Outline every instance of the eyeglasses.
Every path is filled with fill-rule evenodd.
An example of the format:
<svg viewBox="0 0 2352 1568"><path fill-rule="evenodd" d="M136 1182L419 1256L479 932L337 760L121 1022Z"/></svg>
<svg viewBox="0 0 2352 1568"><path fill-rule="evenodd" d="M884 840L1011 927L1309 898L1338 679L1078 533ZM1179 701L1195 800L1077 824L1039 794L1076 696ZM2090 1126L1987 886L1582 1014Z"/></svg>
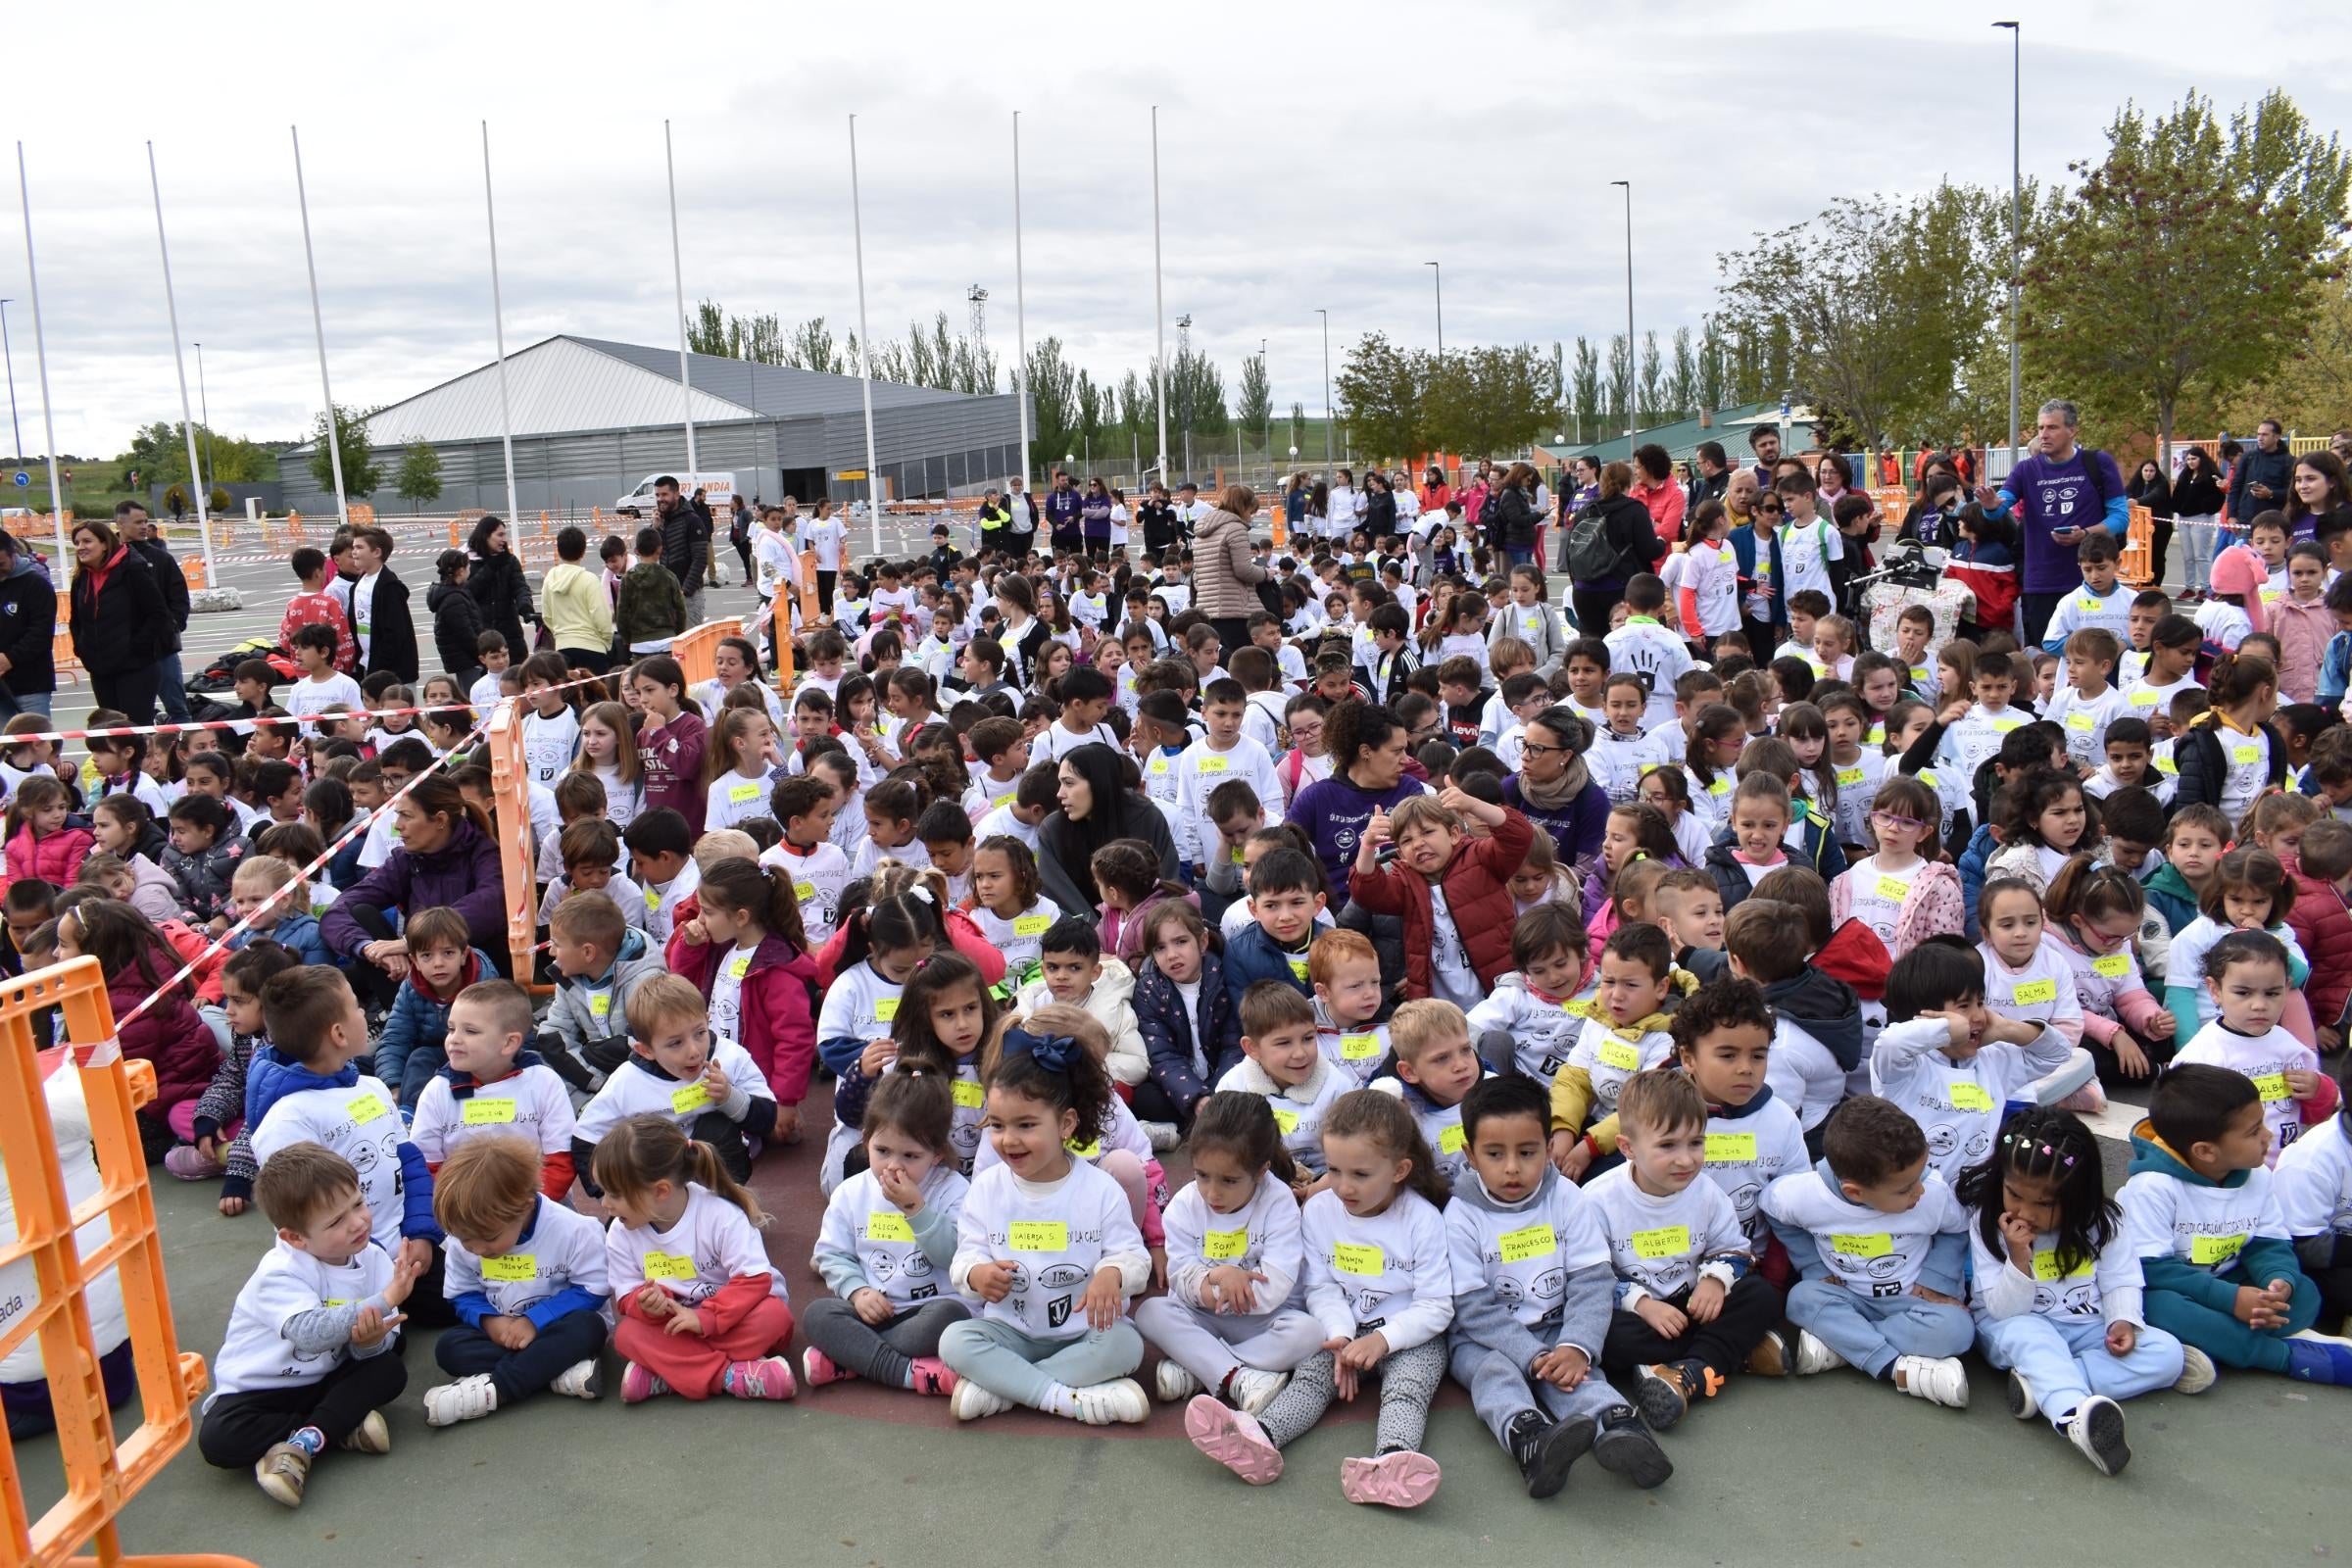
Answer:
<svg viewBox="0 0 2352 1568"><path fill-rule="evenodd" d="M1777 504L1759 504L1755 510L1758 514L1780 514L1784 513L1784 508Z"/></svg>
<svg viewBox="0 0 2352 1568"><path fill-rule="evenodd" d="M1875 810L1871 813L1873 821L1900 830L1924 830L1928 824L1899 814L1889 810Z"/></svg>
<svg viewBox="0 0 2352 1568"><path fill-rule="evenodd" d="M1554 746L1523 741L1521 748L1523 755L1543 755L1571 752L1572 748L1565 746Z"/></svg>

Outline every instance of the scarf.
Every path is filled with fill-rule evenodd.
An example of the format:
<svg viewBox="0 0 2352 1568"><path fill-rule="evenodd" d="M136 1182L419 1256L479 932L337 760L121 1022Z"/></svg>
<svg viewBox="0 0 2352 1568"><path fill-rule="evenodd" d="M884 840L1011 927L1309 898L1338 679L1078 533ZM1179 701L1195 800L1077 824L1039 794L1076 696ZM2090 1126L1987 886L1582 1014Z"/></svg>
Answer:
<svg viewBox="0 0 2352 1568"><path fill-rule="evenodd" d="M1571 759L1566 769L1556 782L1548 786L1539 785L1523 772L1519 776L1520 797L1529 806L1541 811L1551 812L1564 810L1574 804L1590 784L1590 776L1583 755Z"/></svg>

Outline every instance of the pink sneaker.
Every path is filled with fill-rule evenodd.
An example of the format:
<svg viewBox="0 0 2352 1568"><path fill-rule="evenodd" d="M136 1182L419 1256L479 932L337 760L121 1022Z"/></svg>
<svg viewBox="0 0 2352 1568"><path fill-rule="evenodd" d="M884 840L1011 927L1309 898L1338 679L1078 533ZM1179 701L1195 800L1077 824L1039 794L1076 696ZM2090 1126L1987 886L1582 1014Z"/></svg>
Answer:
<svg viewBox="0 0 2352 1568"><path fill-rule="evenodd" d="M854 1379L858 1375L841 1367L822 1351L814 1347L808 1347L803 1351L802 1360L803 1381L811 1389L824 1386L834 1382Z"/></svg>
<svg viewBox="0 0 2352 1568"><path fill-rule="evenodd" d="M780 1355L729 1363L722 1375L722 1388L735 1397L749 1399L786 1400L793 1397L797 1390L789 1361Z"/></svg>
<svg viewBox="0 0 2352 1568"><path fill-rule="evenodd" d="M1343 1492L1349 1502L1404 1508L1417 1507L1434 1495L1441 1478L1440 1466L1426 1455L1411 1450L1399 1450L1371 1459L1349 1458L1343 1463Z"/></svg>
<svg viewBox="0 0 2352 1568"><path fill-rule="evenodd" d="M180 1144L168 1149L163 1162L169 1174L183 1181L200 1181L217 1179L226 1174L224 1162L205 1157L193 1144Z"/></svg>
<svg viewBox="0 0 2352 1568"><path fill-rule="evenodd" d="M936 1357L921 1357L913 1359L910 1369L913 1390L919 1394L943 1396L952 1396L959 1381L958 1376Z"/></svg>
<svg viewBox="0 0 2352 1568"><path fill-rule="evenodd" d="M625 1404L638 1402L672 1392L665 1381L639 1363L625 1362L621 1381L621 1400Z"/></svg>
<svg viewBox="0 0 2352 1568"><path fill-rule="evenodd" d="M1193 1396L1186 1406L1185 1423L1186 1435L1196 1448L1252 1486L1264 1486L1278 1479L1283 1471L1283 1456L1254 1417L1229 1407L1209 1394Z"/></svg>

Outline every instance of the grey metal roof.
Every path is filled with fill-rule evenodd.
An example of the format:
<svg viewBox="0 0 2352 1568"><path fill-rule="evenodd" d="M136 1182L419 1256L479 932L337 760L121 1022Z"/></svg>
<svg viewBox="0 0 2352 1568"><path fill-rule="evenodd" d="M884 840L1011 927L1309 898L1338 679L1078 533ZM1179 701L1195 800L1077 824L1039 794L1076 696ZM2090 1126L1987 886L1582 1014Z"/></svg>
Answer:
<svg viewBox="0 0 2352 1568"><path fill-rule="evenodd" d="M862 409L860 377L836 375L701 354L688 355L692 385L762 415L779 417ZM567 339L662 376L674 384L679 376L676 348L659 348L572 336ZM966 394L876 380L872 390L876 409L957 400Z"/></svg>

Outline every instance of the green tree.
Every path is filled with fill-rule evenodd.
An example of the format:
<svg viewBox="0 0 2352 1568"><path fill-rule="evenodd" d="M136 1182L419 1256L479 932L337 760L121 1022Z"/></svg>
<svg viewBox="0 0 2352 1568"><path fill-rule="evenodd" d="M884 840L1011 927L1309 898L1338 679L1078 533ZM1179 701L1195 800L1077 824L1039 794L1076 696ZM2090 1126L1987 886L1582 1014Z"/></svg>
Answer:
<svg viewBox="0 0 2352 1568"><path fill-rule="evenodd" d="M1425 444L1450 452L1494 457L1515 456L1533 441L1552 435L1560 393L1554 360L1531 344L1449 350L1442 368L1421 356L1427 390L1424 402Z"/></svg>
<svg viewBox="0 0 2352 1568"><path fill-rule="evenodd" d="M1409 455L1425 445L1420 395L1433 370L1427 357L1406 352L1376 331L1360 338L1348 355L1334 381L1340 416L1347 421L1350 442L1361 442L1366 455L1380 458Z"/></svg>
<svg viewBox="0 0 2352 1568"><path fill-rule="evenodd" d="M780 363L786 366L828 374L845 374L853 371L824 318L820 316L802 321L786 339Z"/></svg>
<svg viewBox="0 0 2352 1568"><path fill-rule="evenodd" d="M1623 334L1613 334L1610 339L1604 396L1604 407L1610 422L1604 434L1609 437L1632 428L1634 421L1633 393L1633 369L1628 340Z"/></svg>
<svg viewBox="0 0 2352 1568"><path fill-rule="evenodd" d="M1601 431L1603 395L1598 354L1588 338L1580 335L1575 344L1574 368L1570 374L1570 401L1574 410L1576 438L1580 443L1596 438Z"/></svg>
<svg viewBox="0 0 2352 1568"><path fill-rule="evenodd" d="M1289 449L1299 450L1304 448L1305 416L1302 403L1295 400L1291 407L1289 422L1290 426Z"/></svg>
<svg viewBox="0 0 2352 1568"><path fill-rule="evenodd" d="M324 410L316 417L311 434L314 450L310 460L310 471L318 487L328 495L335 494L334 453L339 451L345 497L364 499L373 494L382 484L382 471L373 457L365 423L366 413L339 404L333 408L334 448L330 451L328 417Z"/></svg>
<svg viewBox="0 0 2352 1568"><path fill-rule="evenodd" d="M421 505L437 500L442 493L442 463L435 446L420 437L412 437L404 447L395 484L395 493L412 504L413 514L420 510Z"/></svg>
<svg viewBox="0 0 2352 1568"><path fill-rule="evenodd" d="M1108 390L1097 384L1089 372L1082 368L1076 374L1076 448L1084 465L1092 470L1098 451L1104 449L1103 435L1107 425L1112 399Z"/></svg>
<svg viewBox="0 0 2352 1568"><path fill-rule="evenodd" d="M1638 411L1652 426L1671 422L1679 416L1677 411L1671 407L1657 334L1653 328L1644 331L1641 365L1641 392Z"/></svg>
<svg viewBox="0 0 2352 1568"><path fill-rule="evenodd" d="M1270 427L1272 405L1270 382L1263 355L1245 357L1238 391L1237 417L1247 433L1262 436Z"/></svg>
<svg viewBox="0 0 2352 1568"><path fill-rule="evenodd" d="M267 447L240 437L219 435L200 423L195 426L196 443L209 479L219 482L253 483L277 477L274 454ZM143 482L168 484L191 478L182 423L158 421L140 428L119 460L127 469L137 469Z"/></svg>
<svg viewBox="0 0 2352 1568"><path fill-rule="evenodd" d="M1678 326L1673 334L1672 368L1667 385L1667 401L1675 413L1684 417L1690 417L1697 412L1699 405L1699 372L1691 330L1687 326Z"/></svg>
<svg viewBox="0 0 2352 1568"><path fill-rule="evenodd" d="M1036 434L1033 450L1041 454L1047 471L1060 463L1064 454L1076 451L1074 437L1079 414L1075 368L1065 360L1058 336L1048 336L1032 347L1027 361L1026 377L1032 402Z"/></svg>
<svg viewBox="0 0 2352 1568"><path fill-rule="evenodd" d="M211 514L217 517L228 511L231 506L231 498L227 490L217 485L211 489L208 498L208 509Z"/></svg>
<svg viewBox="0 0 2352 1568"><path fill-rule="evenodd" d="M2284 92L2275 90L2222 123L2208 99L2191 92L2172 113L2151 119L2128 103L2107 129L2108 150L2101 162L2069 165L2082 183L2059 199L2025 273L2024 338L2035 346L2051 386L2085 401L2101 399L2152 414L2159 442L2169 447L2182 400L2195 391L2228 391L2275 372L2309 336L2326 301L2318 286L2341 277L2352 165L2332 134L2323 140Z"/></svg>

